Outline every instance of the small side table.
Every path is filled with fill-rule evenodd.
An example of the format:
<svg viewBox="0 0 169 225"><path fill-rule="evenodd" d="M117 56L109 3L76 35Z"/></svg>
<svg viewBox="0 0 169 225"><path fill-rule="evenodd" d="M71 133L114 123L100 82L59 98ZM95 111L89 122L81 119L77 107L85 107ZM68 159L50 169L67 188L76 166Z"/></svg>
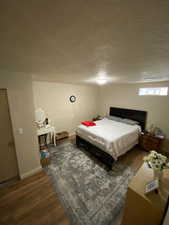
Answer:
<svg viewBox="0 0 169 225"><path fill-rule="evenodd" d="M53 143L56 147L55 132L55 128L52 126L48 126L41 128L37 130L37 136L40 137L40 136L44 136L45 141L45 145L47 145L46 141L48 133L49 135L50 133L50 140L52 140L53 138Z"/></svg>
<svg viewBox="0 0 169 225"><path fill-rule="evenodd" d="M91 120L93 121L97 121L102 119L102 117L100 116L96 116L98 117L95 117Z"/></svg>
<svg viewBox="0 0 169 225"><path fill-rule="evenodd" d="M139 144L140 142L140 146L145 150L148 151L155 150L159 152L161 152L161 148L162 140L163 142L164 138L159 138L161 137L154 136L148 133L143 133L142 135L141 133Z"/></svg>

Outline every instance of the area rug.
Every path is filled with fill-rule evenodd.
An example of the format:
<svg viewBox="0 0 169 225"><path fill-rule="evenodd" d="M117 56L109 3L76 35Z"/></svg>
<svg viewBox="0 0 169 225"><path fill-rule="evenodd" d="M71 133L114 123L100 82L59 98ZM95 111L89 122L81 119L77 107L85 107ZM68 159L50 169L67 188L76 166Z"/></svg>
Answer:
<svg viewBox="0 0 169 225"><path fill-rule="evenodd" d="M47 173L51 178L59 198L65 209L66 213L70 219L72 225L114 225L117 218L123 210L128 184L135 172L130 168L118 162L115 162L111 171L107 171L106 168L95 160L88 154L84 151L80 150L74 145L70 143L66 143L56 147L50 148L51 156L51 165L46 170Z"/></svg>

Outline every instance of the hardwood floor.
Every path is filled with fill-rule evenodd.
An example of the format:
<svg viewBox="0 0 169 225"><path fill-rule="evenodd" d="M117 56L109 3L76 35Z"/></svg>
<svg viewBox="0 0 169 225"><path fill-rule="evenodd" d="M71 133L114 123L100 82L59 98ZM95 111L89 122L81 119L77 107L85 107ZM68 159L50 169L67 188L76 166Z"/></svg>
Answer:
<svg viewBox="0 0 169 225"><path fill-rule="evenodd" d="M50 179L42 169L42 172L20 181L14 184L10 187L0 189L0 225L70 225L70 222L64 211L64 210L59 201L51 183L50 184ZM134 169L138 169L142 164L142 159L146 153L142 151L137 147L123 156L119 159L122 163L126 164L134 168ZM69 140L64 140L74 142L74 138Z"/></svg>
<svg viewBox="0 0 169 225"><path fill-rule="evenodd" d="M0 191L0 225L70 225L69 221L65 214L64 210L57 198L55 191L54 193L53 187L48 177L43 170L41 172L31 177L18 182L11 187L5 188Z"/></svg>
<svg viewBox="0 0 169 225"><path fill-rule="evenodd" d="M126 165L127 165L135 170L138 170L141 166L143 163L143 157L147 155L148 153L140 148L141 147L137 146L135 147L131 150L122 156L121 157L120 156L118 160L122 163Z"/></svg>

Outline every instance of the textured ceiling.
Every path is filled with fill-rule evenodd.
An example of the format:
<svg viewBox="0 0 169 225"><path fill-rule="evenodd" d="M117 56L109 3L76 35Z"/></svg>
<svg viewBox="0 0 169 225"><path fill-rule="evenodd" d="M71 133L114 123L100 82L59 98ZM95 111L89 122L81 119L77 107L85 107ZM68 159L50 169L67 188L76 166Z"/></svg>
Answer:
<svg viewBox="0 0 169 225"><path fill-rule="evenodd" d="M0 71L23 72L28 74L39 80L52 80L60 82L69 82L73 83L94 82L98 76L98 72L105 72L105 76L113 82L137 82L160 81L169 80L169 1L159 0L91 0L23 0L2 0L0 6Z"/></svg>

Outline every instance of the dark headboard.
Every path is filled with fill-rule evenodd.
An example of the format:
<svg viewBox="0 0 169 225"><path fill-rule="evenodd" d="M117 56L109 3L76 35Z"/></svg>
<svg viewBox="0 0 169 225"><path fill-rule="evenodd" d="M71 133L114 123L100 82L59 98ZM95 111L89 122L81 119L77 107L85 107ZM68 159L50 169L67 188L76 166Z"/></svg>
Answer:
<svg viewBox="0 0 169 225"><path fill-rule="evenodd" d="M123 118L125 118L133 120L138 121L140 126L141 126L143 132L145 130L147 117L147 113L148 112L144 111L129 109L113 107L110 107L110 114L111 116L115 116Z"/></svg>

